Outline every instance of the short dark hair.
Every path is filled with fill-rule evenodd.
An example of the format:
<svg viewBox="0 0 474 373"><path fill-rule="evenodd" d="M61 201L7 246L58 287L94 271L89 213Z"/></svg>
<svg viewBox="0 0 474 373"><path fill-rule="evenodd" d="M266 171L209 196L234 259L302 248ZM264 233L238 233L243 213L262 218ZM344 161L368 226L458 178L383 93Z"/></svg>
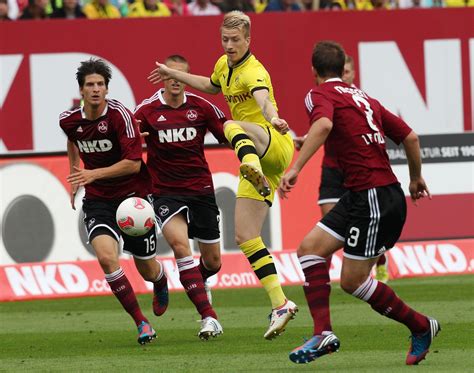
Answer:
<svg viewBox="0 0 474 373"><path fill-rule="evenodd" d="M81 89L84 85L86 75L96 74L100 75L104 78L105 84L107 88L110 80L112 76L111 69L107 63L104 60L96 58L90 58L89 60L81 62L79 67L76 73L76 78Z"/></svg>
<svg viewBox="0 0 474 373"><path fill-rule="evenodd" d="M312 55L312 65L319 76L324 78L337 77L341 77L343 73L346 56L344 50L341 45L333 41L320 41L314 47Z"/></svg>

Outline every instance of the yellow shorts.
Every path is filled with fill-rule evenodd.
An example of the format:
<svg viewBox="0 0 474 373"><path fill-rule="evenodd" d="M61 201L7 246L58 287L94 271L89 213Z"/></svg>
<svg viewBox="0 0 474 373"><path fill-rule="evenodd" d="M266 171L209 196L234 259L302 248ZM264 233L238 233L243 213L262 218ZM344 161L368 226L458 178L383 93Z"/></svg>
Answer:
<svg viewBox="0 0 474 373"><path fill-rule="evenodd" d="M252 184L240 175L240 179L237 192L237 198L248 198L263 201L267 201L270 205L273 203L275 192L279 185L281 178L291 162L294 154L294 146L292 137L289 133L282 135L272 127L266 127L268 128L270 140L269 145L265 153L260 159L263 172L266 177L271 189L271 193L268 197L263 197L257 192Z"/></svg>

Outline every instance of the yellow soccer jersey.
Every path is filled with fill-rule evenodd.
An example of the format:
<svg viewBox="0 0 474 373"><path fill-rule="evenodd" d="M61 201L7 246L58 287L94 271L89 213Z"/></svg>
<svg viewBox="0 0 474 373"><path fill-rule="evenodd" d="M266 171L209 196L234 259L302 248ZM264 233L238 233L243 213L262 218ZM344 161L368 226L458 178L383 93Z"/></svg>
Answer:
<svg viewBox="0 0 474 373"><path fill-rule="evenodd" d="M249 52L248 52L239 63L232 67L228 67L227 56L223 55L217 62L211 77L211 83L215 86L220 88L231 111L232 119L240 121L252 122L264 127L272 126L264 117L259 106L253 97L252 93L259 89L267 89L269 92L269 97L276 109L277 107L274 97L270 76L262 64Z"/></svg>

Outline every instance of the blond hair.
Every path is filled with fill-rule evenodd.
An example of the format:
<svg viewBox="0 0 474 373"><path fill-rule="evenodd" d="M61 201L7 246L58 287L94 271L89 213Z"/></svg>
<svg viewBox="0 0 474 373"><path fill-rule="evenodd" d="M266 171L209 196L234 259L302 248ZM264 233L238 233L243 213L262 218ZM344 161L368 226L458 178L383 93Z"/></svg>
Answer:
<svg viewBox="0 0 474 373"><path fill-rule="evenodd" d="M224 28L228 29L235 28L244 30L245 37L250 37L250 32L251 22L249 16L240 11L232 11L225 14L221 28L221 30Z"/></svg>

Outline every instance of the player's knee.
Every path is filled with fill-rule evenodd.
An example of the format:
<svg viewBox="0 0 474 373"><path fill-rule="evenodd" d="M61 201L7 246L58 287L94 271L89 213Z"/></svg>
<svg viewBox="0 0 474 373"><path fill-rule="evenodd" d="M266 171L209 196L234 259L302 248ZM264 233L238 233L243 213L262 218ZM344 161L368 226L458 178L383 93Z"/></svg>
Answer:
<svg viewBox="0 0 474 373"><path fill-rule="evenodd" d="M348 294L352 294L365 282L366 278L360 278L357 276L346 276L342 275L341 278L340 285L343 290Z"/></svg>
<svg viewBox="0 0 474 373"><path fill-rule="evenodd" d="M191 250L188 243L177 240L175 241L168 242L171 247L176 257L178 257L182 258L187 256L192 255Z"/></svg>
<svg viewBox="0 0 474 373"><path fill-rule="evenodd" d="M316 254L315 251L316 251L314 243L306 239L304 239L299 246L297 250L297 254L299 258L300 257L306 255L312 255Z"/></svg>
<svg viewBox="0 0 474 373"><path fill-rule="evenodd" d="M117 256L112 254L113 253L97 253L97 258L101 266L105 273L111 273L118 269L120 265L119 264Z"/></svg>
<svg viewBox="0 0 474 373"><path fill-rule="evenodd" d="M221 260L220 255L213 255L210 257L206 258L206 260L204 260L204 263L205 267L211 271L217 272L221 267Z"/></svg>

